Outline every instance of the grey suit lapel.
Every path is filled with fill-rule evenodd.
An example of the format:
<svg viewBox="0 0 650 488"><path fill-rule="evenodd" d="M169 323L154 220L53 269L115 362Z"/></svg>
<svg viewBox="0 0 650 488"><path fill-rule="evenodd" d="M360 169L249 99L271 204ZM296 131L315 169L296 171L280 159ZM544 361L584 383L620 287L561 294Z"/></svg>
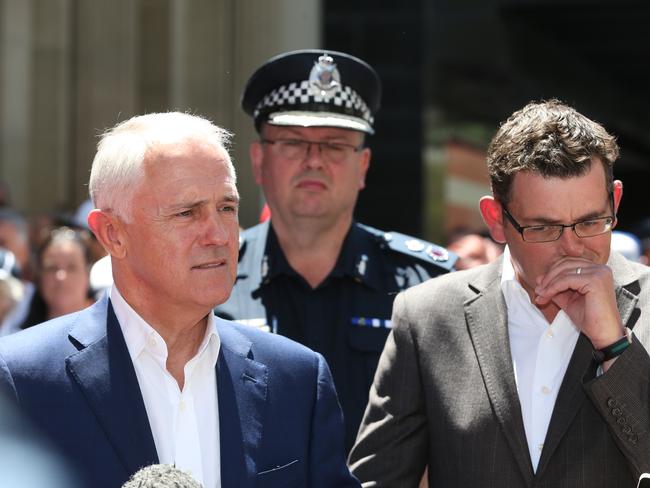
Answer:
<svg viewBox="0 0 650 488"><path fill-rule="evenodd" d="M639 278L637 274L625 258L617 253L612 253L608 263L612 269L614 274L614 281L617 286L616 291L617 304L623 325L633 330L636 321L639 315L639 311L636 307L640 291Z"/></svg>
<svg viewBox="0 0 650 488"><path fill-rule="evenodd" d="M538 476L544 471L563 437L566 433L586 398L583 387L585 376L591 377L595 375L597 364L593 361L592 346L587 337L581 334L578 340L558 394L546 437L537 472ZM625 326L632 328L634 324L634 313L638 297L632 292L625 287L633 288L637 282L637 276L627 264L624 258L617 255L612 255L608 264L613 270L616 287L617 304L622 321Z"/></svg>
<svg viewBox="0 0 650 488"><path fill-rule="evenodd" d="M593 377L597 365L593 361L591 342L585 336L581 334L578 339L557 396L545 439L544 445L536 473L538 477L544 472L553 454L585 401L585 395L582 386L585 377L589 372Z"/></svg>
<svg viewBox="0 0 650 488"><path fill-rule="evenodd" d="M118 322L109 301L105 298L92 308L88 318L80 317L80 323L70 332L70 340L77 344L79 351L67 358L66 362L68 370L81 389L90 407L94 412L106 436L129 474L137 471L140 467L159 462L146 411L132 363Z"/></svg>
<svg viewBox="0 0 650 488"><path fill-rule="evenodd" d="M465 318L489 398L496 416L516 461L527 484L531 482L533 477L532 464L530 458L512 364L507 324L507 316L506 305L500 288L500 275L502 260L500 259L487 267L484 273L480 274L477 280L469 284L478 295L465 303Z"/></svg>

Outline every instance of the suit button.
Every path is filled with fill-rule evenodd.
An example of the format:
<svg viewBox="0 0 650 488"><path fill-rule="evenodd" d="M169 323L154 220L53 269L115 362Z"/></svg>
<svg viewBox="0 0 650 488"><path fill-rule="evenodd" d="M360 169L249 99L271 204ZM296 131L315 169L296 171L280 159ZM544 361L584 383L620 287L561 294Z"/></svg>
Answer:
<svg viewBox="0 0 650 488"><path fill-rule="evenodd" d="M632 429L629 425L625 425L622 429L622 431L623 433L628 435L632 434Z"/></svg>
<svg viewBox="0 0 650 488"><path fill-rule="evenodd" d="M620 425L625 425L626 423L626 422L625 418L621 417L620 417L615 421Z"/></svg>
<svg viewBox="0 0 650 488"><path fill-rule="evenodd" d="M620 408L616 407L617 408L613 408L611 412L614 416L619 417L622 415L622 411Z"/></svg>
<svg viewBox="0 0 650 488"><path fill-rule="evenodd" d="M618 405L615 399L611 398L610 397L607 401L607 403L608 407L612 408Z"/></svg>

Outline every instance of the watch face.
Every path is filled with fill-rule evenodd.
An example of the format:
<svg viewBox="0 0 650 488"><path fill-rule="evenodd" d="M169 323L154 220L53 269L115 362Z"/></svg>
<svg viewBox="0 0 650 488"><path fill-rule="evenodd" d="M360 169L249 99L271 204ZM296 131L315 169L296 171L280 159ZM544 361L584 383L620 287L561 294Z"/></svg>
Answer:
<svg viewBox="0 0 650 488"><path fill-rule="evenodd" d="M645 473L640 476L637 488L650 488L650 475L649 473Z"/></svg>

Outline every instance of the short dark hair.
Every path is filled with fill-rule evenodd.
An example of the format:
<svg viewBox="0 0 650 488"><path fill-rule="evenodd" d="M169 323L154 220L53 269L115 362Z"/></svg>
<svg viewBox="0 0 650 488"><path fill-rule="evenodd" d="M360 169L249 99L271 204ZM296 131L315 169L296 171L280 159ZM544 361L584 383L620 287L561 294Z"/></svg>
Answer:
<svg viewBox="0 0 650 488"><path fill-rule="evenodd" d="M494 197L503 204L508 204L514 175L522 171L528 171L549 178L553 177L566 178L581 176L588 172L595 157L601 161L605 171L607 192L611 193L613 189L613 164L619 155L619 150L615 137L607 132L604 127L557 100L553 99L548 101L532 102L514 113L501 126L488 146L487 165Z"/></svg>
<svg viewBox="0 0 650 488"><path fill-rule="evenodd" d="M78 245L81 250L87 267L89 268L92 264L92 258L90 250L90 233L84 229L76 229L65 226L61 226L52 230L37 250L37 266L39 274L42 272L42 260L46 250L54 244L61 242L72 242Z"/></svg>

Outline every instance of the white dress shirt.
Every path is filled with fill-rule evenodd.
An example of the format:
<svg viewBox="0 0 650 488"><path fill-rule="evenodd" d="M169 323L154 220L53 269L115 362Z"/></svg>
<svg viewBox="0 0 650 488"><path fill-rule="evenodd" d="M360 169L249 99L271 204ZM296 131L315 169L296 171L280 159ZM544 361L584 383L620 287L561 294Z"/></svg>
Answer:
<svg viewBox="0 0 650 488"><path fill-rule="evenodd" d="M501 286L507 307L509 337L516 384L521 407L525 431L534 471L537 469L556 398L579 335L579 330L561 309L551 324L548 322L539 309L531 302L528 294L516 279L507 246L504 252Z"/></svg>
<svg viewBox="0 0 650 488"><path fill-rule="evenodd" d="M166 368L168 352L163 338L133 310L114 285L110 290L110 299L121 327L136 374L146 409L160 463L174 465L178 468L189 473L206 488L220 488L220 453L219 420L216 377L215 367L220 347L220 340L215 326L216 318L210 312L205 335L196 354L184 367L184 386L182 392L177 382Z"/></svg>

